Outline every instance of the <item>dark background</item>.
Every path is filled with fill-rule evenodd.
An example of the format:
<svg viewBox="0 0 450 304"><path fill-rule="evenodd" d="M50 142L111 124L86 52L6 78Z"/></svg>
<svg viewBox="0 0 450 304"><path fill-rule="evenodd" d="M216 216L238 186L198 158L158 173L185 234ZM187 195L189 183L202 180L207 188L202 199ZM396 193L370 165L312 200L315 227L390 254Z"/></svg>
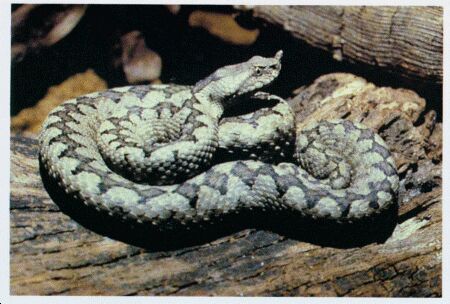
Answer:
<svg viewBox="0 0 450 304"><path fill-rule="evenodd" d="M427 100L427 108L436 110L439 121L442 121L442 86L406 79L384 70L367 65L335 61L330 53L311 47L278 28L265 24L242 12L236 19L241 26L251 29L260 28L260 34L256 42L249 46L240 46L227 43L209 34L206 30L188 26L188 15L196 9L228 13L235 12L231 6L194 6L184 5L176 16L171 14L165 6L157 5L90 5L78 25L64 38L53 46L28 55L21 61L12 64L11 83L11 115L15 115L22 109L33 105L44 96L50 86L60 83L72 75L91 68L108 83L108 87L127 85L123 72L112 67L112 61L117 52L113 46L118 43L121 35L133 30L141 31L149 48L157 52L162 57L163 67L160 79L164 83L193 84L211 73L219 67L247 60L253 55L272 56L281 48L284 52L281 74L269 90L273 93L283 97L291 96L293 90L301 86L310 84L321 75L334 72L349 72L363 77L379 86L402 87L412 89ZM12 10L16 9L18 5L13 5Z"/></svg>

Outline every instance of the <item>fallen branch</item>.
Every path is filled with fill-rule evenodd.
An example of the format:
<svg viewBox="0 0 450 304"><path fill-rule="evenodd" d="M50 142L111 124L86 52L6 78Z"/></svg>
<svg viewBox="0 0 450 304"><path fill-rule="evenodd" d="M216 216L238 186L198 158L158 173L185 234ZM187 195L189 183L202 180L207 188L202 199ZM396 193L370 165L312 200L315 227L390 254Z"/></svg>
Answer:
<svg viewBox="0 0 450 304"><path fill-rule="evenodd" d="M24 137L11 137L11 295L161 295L282 296L403 296L441 296L441 255L442 195L441 184L442 126L434 121L433 111L423 115L425 101L412 91L377 87L361 78L348 74L329 74L321 77L308 87L300 88L289 102L296 111L299 129L309 120L341 117L362 122L378 131L393 151L401 179L398 216L393 233L384 241L355 246L337 246L314 241L314 236L304 239L263 230L246 229L203 244L166 251L151 251L125 244L87 230L59 211L44 189L39 175L36 140Z"/></svg>

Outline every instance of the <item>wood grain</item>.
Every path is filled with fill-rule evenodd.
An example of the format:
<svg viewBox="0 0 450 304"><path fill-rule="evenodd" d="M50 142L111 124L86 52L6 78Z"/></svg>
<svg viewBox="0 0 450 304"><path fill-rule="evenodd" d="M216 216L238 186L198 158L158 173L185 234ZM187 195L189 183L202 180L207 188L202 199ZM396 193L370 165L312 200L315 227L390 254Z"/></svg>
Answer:
<svg viewBox="0 0 450 304"><path fill-rule="evenodd" d="M419 6L277 6L254 6L250 7L238 6L242 10L251 10L253 15L267 22L281 27L297 38L302 40L315 47L329 51L336 60L347 60L381 67L410 78L435 83L442 83L443 68L442 64L443 50L443 7Z"/></svg>
<svg viewBox="0 0 450 304"><path fill-rule="evenodd" d="M401 179L398 216L395 220L395 229L386 239L357 246L326 243L312 235L304 238L276 232L251 228L226 235L206 243L164 251L135 247L92 232L59 211L44 189L39 175L36 140L24 137L11 137L11 195L10 208L11 230L10 290L12 295L177 295L264 296L382 296L386 297L425 296L438 297L442 296L441 261L442 192L441 188L442 124L436 123L434 112L423 113L426 101L412 91L377 87L351 74L329 74L321 77L309 86L298 89L290 102L296 111L299 125L311 119L342 117L365 123L379 132L393 151ZM287 225L281 220L279 226Z"/></svg>

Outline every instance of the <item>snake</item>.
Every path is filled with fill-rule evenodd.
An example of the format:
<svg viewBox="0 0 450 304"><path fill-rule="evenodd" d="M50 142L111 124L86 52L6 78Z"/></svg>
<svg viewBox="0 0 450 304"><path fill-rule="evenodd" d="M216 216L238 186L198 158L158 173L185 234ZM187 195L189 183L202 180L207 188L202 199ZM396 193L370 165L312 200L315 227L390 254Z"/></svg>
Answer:
<svg viewBox="0 0 450 304"><path fill-rule="evenodd" d="M110 219L131 225L140 224L159 231L197 226L244 211L269 213L281 210L301 217L340 223L351 223L370 218L396 204L399 180L394 160L386 144L378 134L360 123L342 119L315 121L297 130L293 110L282 98L258 90L271 83L280 74L282 50L273 57L254 56L247 61L222 67L194 85L157 84L120 87L92 93L68 100L52 110L45 121L39 137L39 162L53 183L74 201L70 203L83 212L87 207L105 215ZM243 107L245 102L255 102L264 106L267 100L276 100L275 106L261 108L249 113L223 118L226 109Z"/></svg>

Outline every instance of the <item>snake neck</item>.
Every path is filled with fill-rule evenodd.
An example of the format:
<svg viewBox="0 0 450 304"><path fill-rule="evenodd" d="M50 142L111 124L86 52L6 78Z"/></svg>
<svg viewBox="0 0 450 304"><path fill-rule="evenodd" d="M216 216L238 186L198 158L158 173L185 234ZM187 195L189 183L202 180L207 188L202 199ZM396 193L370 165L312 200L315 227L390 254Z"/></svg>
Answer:
<svg viewBox="0 0 450 304"><path fill-rule="evenodd" d="M206 86L200 90L196 90L196 88L194 85L193 95L198 102L203 106L208 108L210 115L216 118L220 118L222 116L225 106L227 103L226 101L227 97L220 89L216 88L214 83L209 84L211 85Z"/></svg>

